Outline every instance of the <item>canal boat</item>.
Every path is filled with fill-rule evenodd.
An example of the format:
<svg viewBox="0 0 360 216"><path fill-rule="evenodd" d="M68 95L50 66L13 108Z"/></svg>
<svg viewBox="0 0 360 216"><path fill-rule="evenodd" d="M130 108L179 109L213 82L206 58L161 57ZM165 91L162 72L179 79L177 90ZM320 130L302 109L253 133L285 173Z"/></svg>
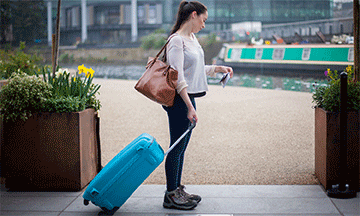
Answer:
<svg viewBox="0 0 360 216"><path fill-rule="evenodd" d="M224 44L218 55L214 60L213 64L221 64L231 66L237 71L243 73L257 73L286 74L302 76L323 76L324 72L329 68L332 70L342 71L349 65L354 65L354 49L353 45L323 44L284 45L252 45L230 44Z"/></svg>

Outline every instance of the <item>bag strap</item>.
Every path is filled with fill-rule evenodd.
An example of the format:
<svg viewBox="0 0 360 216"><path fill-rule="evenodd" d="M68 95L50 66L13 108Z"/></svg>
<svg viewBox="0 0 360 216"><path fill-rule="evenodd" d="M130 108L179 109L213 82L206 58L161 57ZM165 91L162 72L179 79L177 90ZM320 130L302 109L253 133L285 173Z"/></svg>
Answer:
<svg viewBox="0 0 360 216"><path fill-rule="evenodd" d="M165 49L170 40L170 38L161 49L157 55L156 55L155 59L159 59L158 58Z"/></svg>
<svg viewBox="0 0 360 216"><path fill-rule="evenodd" d="M148 66L147 64L146 68L151 68L158 59L161 54L165 49L167 45L170 41L175 35L176 34L174 34L170 36L167 41L155 57L151 62L148 62Z"/></svg>
<svg viewBox="0 0 360 216"><path fill-rule="evenodd" d="M155 59L159 59L158 58L165 49L167 45L170 41L175 35L174 33L173 35L171 35L165 44L158 53L155 58Z"/></svg>

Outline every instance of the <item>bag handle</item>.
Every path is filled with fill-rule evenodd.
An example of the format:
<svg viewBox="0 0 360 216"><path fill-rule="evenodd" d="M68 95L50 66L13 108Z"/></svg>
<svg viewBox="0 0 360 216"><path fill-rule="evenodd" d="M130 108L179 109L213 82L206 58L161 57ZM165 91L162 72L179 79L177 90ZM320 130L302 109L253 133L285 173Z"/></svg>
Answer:
<svg viewBox="0 0 360 216"><path fill-rule="evenodd" d="M156 61L159 57L161 54L165 49L167 45L170 41L175 35L176 34L174 34L170 36L167 41L155 57L152 61L149 67L151 68Z"/></svg>
<svg viewBox="0 0 360 216"><path fill-rule="evenodd" d="M155 59L159 59L158 58L164 50L172 37L171 38L170 37L168 41L167 39L167 42L165 44L158 53L155 58Z"/></svg>

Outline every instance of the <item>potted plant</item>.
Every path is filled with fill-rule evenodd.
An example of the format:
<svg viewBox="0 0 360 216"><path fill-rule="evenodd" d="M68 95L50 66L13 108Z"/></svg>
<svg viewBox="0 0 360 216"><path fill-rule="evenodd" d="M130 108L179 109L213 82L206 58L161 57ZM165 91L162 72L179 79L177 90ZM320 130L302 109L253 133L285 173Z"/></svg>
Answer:
<svg viewBox="0 0 360 216"><path fill-rule="evenodd" d="M95 96L101 86L92 83L94 71L83 66L78 67L80 74L85 73L85 77L73 76L66 70L59 70L54 77L50 72L50 68L46 67L42 68L43 78L22 73L18 73L11 76L8 83L0 92L0 113L4 120L2 152L2 174L6 180L6 187L12 190L79 191L95 177L100 168L99 159L98 117L97 112L100 108L100 102Z"/></svg>
<svg viewBox="0 0 360 216"><path fill-rule="evenodd" d="M316 86L313 96L313 101L315 104L315 174L326 190L331 188L333 184L338 184L339 179L340 159L340 111L340 78L338 72L328 69L325 73L329 80L329 84L325 86ZM346 71L348 74L348 81L347 124L347 164L349 176L348 179L349 184L352 190L359 191L360 186L359 175L359 161L360 157L359 153L360 141L360 82L355 82L353 78L354 72L352 66L347 66Z"/></svg>
<svg viewBox="0 0 360 216"><path fill-rule="evenodd" d="M24 52L25 48L25 42L20 42L19 48L12 50L8 48L10 47L5 46L5 49L0 49L0 91L8 82L8 80L12 73L25 73L29 75L34 75L36 71L40 69L39 63L41 62L41 58L35 54L28 54ZM3 129L2 131L3 125L3 121L0 115L0 162L1 160L1 148ZM2 176L0 171L0 177Z"/></svg>

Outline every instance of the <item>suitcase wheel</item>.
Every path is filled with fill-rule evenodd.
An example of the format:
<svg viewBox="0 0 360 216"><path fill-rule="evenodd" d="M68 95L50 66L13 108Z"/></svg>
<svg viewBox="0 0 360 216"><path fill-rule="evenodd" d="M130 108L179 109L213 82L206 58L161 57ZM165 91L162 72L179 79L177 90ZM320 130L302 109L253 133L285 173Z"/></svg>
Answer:
<svg viewBox="0 0 360 216"><path fill-rule="evenodd" d="M89 200L84 199L84 204L85 206L89 205Z"/></svg>
<svg viewBox="0 0 360 216"><path fill-rule="evenodd" d="M111 210L106 209L108 208L102 207L101 208L104 212L106 215L112 215L121 207L115 207Z"/></svg>

